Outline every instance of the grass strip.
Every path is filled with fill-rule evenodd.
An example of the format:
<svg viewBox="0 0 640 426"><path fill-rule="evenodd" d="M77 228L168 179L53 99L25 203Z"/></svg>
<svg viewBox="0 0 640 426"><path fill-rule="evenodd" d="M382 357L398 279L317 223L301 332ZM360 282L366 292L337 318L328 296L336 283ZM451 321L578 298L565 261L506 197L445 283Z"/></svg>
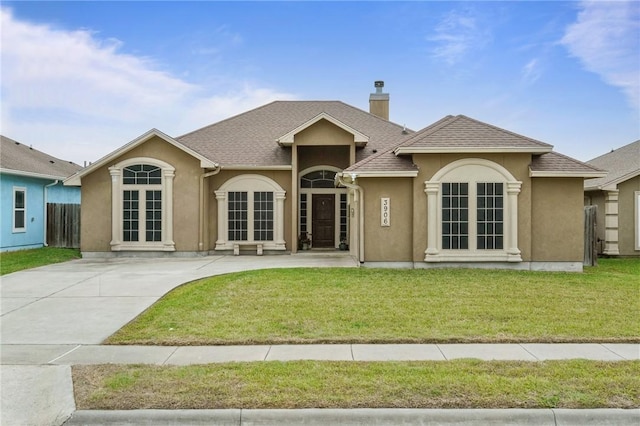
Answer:
<svg viewBox="0 0 640 426"><path fill-rule="evenodd" d="M73 378L77 408L117 410L140 409L305 408L600 408L631 408L640 406L640 361L604 362L581 360L548 361L542 362L456 360L444 362L324 362L312 361L236 363L183 366L119 365L73 366Z"/></svg>
<svg viewBox="0 0 640 426"><path fill-rule="evenodd" d="M81 258L79 249L71 249L51 247L43 247L43 248L5 252L0 253L0 275L3 275L23 270L71 260Z"/></svg>
<svg viewBox="0 0 640 426"><path fill-rule="evenodd" d="M459 269L439 270L421 270L310 268L251 271L212 277L184 285L170 292L145 312L106 341L111 344L189 345L307 343L417 343L472 342L640 342L640 296L640 259L615 260L602 258L598 267L589 268L583 273L563 273Z"/></svg>

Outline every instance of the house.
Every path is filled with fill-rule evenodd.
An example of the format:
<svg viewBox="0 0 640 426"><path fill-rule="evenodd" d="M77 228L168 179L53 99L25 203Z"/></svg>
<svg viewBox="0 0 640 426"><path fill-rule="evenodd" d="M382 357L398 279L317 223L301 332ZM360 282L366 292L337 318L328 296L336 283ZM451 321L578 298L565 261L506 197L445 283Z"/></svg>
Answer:
<svg viewBox="0 0 640 426"><path fill-rule="evenodd" d="M600 253L609 256L640 256L640 139L629 144L586 162L609 173L604 177L585 180L584 186L585 194L585 205L594 205L598 207L597 222L597 229Z"/></svg>
<svg viewBox="0 0 640 426"><path fill-rule="evenodd" d="M0 215L0 250L4 251L33 248L37 248L47 245L46 235L47 203L80 204L80 188L63 186L63 180L82 168L72 162L61 160L4 136L0 136L1 143L0 158L0 189L2 205Z"/></svg>
<svg viewBox="0 0 640 426"><path fill-rule="evenodd" d="M471 266L528 269L581 270L583 257L583 179L605 175L598 169L552 151L552 146L461 115L448 116L416 133L388 120L389 94L383 92L383 82L376 82L376 92L370 95L370 113L338 101L276 101L176 138L153 129L74 175L64 183L82 187L82 252L87 257L139 252L196 253L298 253L301 241L309 239L312 250L331 250L348 246L349 253L364 265L403 267Z"/></svg>

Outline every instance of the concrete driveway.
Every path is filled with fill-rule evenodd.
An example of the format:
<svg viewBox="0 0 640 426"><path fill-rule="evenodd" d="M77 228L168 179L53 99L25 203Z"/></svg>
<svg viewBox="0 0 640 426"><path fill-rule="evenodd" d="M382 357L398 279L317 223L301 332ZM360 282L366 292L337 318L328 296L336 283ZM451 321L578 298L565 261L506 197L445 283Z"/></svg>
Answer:
<svg viewBox="0 0 640 426"><path fill-rule="evenodd" d="M1 403L0 425L39 425L60 424L75 410L69 365L48 365L50 360L63 355L79 345L97 345L142 312L170 290L184 283L204 277L245 270L288 267L356 267L356 263L351 257L336 253L266 256L213 256L186 258L147 258L85 259L37 268L2 276L0 280L0 355L2 359L0 390Z"/></svg>

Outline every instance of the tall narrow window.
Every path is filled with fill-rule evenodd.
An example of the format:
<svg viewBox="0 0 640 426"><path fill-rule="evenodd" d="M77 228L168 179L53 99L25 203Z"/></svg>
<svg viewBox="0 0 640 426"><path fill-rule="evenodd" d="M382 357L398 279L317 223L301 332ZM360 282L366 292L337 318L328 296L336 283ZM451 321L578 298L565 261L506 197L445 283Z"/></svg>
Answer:
<svg viewBox="0 0 640 426"><path fill-rule="evenodd" d="M139 205L139 191L135 190L125 190L123 193L123 241L130 242L139 241L139 214L140 210Z"/></svg>
<svg viewBox="0 0 640 426"><path fill-rule="evenodd" d="M499 249L503 249L503 222L504 218L503 211L504 207L503 198L503 183L477 183L477 249L485 249L490 250Z"/></svg>
<svg viewBox="0 0 640 426"><path fill-rule="evenodd" d="M273 240L273 225L274 213L273 192L254 192L254 241L268 241Z"/></svg>
<svg viewBox="0 0 640 426"><path fill-rule="evenodd" d="M442 249L468 249L469 232L468 185L467 183L442 183Z"/></svg>
<svg viewBox="0 0 640 426"><path fill-rule="evenodd" d="M13 232L24 232L26 229L26 188L14 188L13 195Z"/></svg>
<svg viewBox="0 0 640 426"><path fill-rule="evenodd" d="M146 241L151 242L151 241L156 242L162 241L162 191L156 190L148 191L146 193Z"/></svg>
<svg viewBox="0 0 640 426"><path fill-rule="evenodd" d="M246 241L248 238L248 213L247 209L248 205L247 198L247 192L237 191L239 192L229 192L228 199L228 239L231 241Z"/></svg>

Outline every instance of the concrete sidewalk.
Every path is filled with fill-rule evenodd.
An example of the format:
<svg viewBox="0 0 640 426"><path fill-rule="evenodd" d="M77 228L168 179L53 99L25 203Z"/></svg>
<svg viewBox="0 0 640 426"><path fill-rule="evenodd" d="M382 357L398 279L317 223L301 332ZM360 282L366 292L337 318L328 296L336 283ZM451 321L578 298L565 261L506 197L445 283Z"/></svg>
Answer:
<svg viewBox="0 0 640 426"><path fill-rule="evenodd" d="M473 358L483 360L506 360L535 361L573 359L582 359L606 361L640 360L640 344L554 344L525 343L519 344L325 344L291 345L222 346L139 346L91 345L2 345L0 365L46 365L131 364L181 365L234 362L311 360L332 361L442 361L465 358Z"/></svg>

